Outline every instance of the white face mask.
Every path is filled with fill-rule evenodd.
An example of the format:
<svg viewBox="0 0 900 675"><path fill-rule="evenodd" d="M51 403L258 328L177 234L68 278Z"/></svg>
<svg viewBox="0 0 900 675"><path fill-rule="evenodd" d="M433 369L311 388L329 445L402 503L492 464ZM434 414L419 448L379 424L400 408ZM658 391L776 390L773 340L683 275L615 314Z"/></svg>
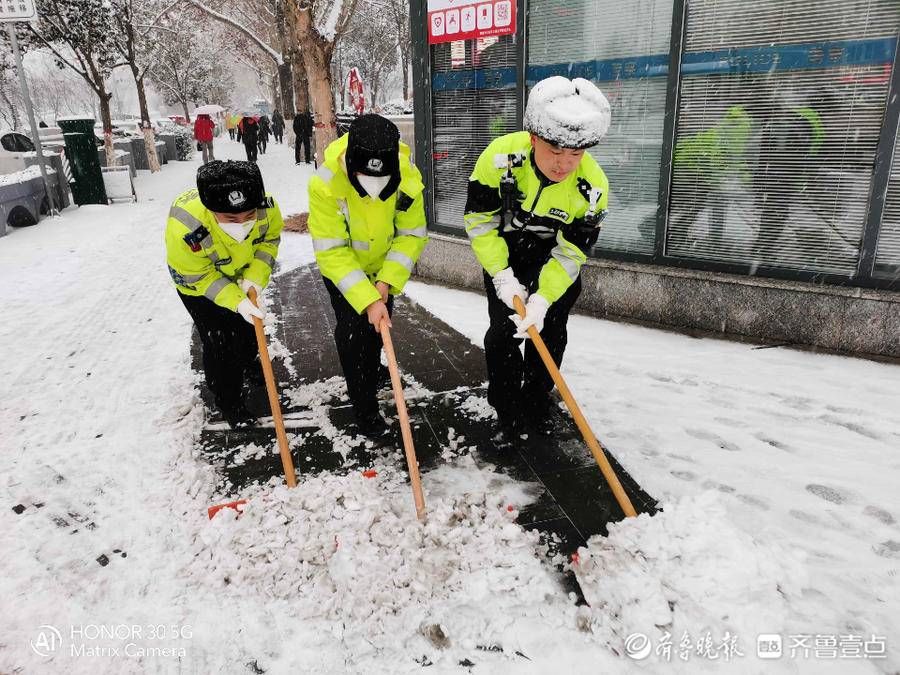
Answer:
<svg viewBox="0 0 900 675"><path fill-rule="evenodd" d="M241 242L249 235L256 223L256 219L252 219L241 223L218 223L222 230L237 242Z"/></svg>
<svg viewBox="0 0 900 675"><path fill-rule="evenodd" d="M378 177L369 176L364 174L357 174L357 178L360 184L369 196L374 199L378 197L388 184L390 181L390 176Z"/></svg>

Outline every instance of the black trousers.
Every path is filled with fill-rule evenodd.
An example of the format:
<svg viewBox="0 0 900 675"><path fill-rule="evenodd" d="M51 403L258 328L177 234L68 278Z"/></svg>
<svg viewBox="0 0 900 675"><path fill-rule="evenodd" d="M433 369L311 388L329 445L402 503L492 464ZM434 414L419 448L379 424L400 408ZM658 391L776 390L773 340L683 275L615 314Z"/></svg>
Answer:
<svg viewBox="0 0 900 675"><path fill-rule="evenodd" d="M280 130L273 130L273 135L275 139L275 141L279 143L279 144L283 142L283 132Z"/></svg>
<svg viewBox="0 0 900 675"><path fill-rule="evenodd" d="M235 130L234 128L230 128L229 130L228 128L228 132L231 140L235 140Z"/></svg>
<svg viewBox="0 0 900 675"><path fill-rule="evenodd" d="M488 377L488 400L501 418L509 419L517 415L538 419L549 414L551 400L549 396L554 384L531 340L525 340L524 357L520 349L522 340L514 336L515 324L508 318L515 312L506 306L497 296L491 277L485 273L484 280L487 295L490 324L484 340ZM557 366L561 365L567 341L567 322L569 314L581 291L580 276L548 310L541 335ZM532 293L537 290L540 266L535 265L522 269L512 268L518 280Z"/></svg>
<svg viewBox="0 0 900 675"><path fill-rule="evenodd" d="M195 324L202 342L202 360L206 383L220 408L233 408L241 402L245 372L253 368L259 368L258 351L254 328L244 320L241 315L220 306L203 296L190 296L178 292L179 296Z"/></svg>
<svg viewBox="0 0 900 675"><path fill-rule="evenodd" d="M377 393L379 384L380 354L383 345L381 337L369 323L366 313L359 315L330 280L323 278L334 311L336 323L334 337L340 361L344 374L350 400L357 418L364 418L378 413ZM393 298L389 296L387 305L390 314L393 309Z"/></svg>
<svg viewBox="0 0 900 675"><path fill-rule="evenodd" d="M301 158L301 145L303 146L305 154L305 162L310 164L311 158L311 137L308 135L297 135L295 143L295 162L300 164Z"/></svg>
<svg viewBox="0 0 900 675"><path fill-rule="evenodd" d="M245 143L245 148L247 156L247 161L253 162L257 162L258 153L258 149L256 143Z"/></svg>

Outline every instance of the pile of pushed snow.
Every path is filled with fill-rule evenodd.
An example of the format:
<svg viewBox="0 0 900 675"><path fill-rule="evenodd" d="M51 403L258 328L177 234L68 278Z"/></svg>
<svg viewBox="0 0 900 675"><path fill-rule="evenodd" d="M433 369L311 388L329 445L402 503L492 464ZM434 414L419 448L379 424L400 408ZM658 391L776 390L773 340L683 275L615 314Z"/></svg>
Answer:
<svg viewBox="0 0 900 675"><path fill-rule="evenodd" d="M486 397L474 395L470 395L457 406L457 409L466 414L470 420L479 421L497 419L496 411L488 402Z"/></svg>
<svg viewBox="0 0 900 675"><path fill-rule="evenodd" d="M573 568L591 608L592 627L597 631L617 633L622 639L637 631L657 640L668 632L676 642L686 633L696 641L709 631L717 641L727 634L738 637L746 651L759 633L785 633L785 623L791 613L790 601L799 597L807 579L806 568L797 554L756 538L738 528L728 519L718 493L708 492L696 497L684 498L652 517L645 514L609 526L609 536L590 538L587 548L581 548Z"/></svg>
<svg viewBox="0 0 900 675"><path fill-rule="evenodd" d="M481 645L504 644L509 655L523 646L509 640L509 627L512 622L541 623L537 633L561 629L583 641L587 636L576 629L574 606L541 558L537 532L526 531L514 522L518 512L508 504L512 494L498 483L518 484L506 477L495 473L491 491L429 497L427 521L417 522L411 492L402 475L390 467L379 467L377 476L369 480L358 473L343 477L328 473L305 479L296 489L266 486L244 506L242 514L224 508L200 531L194 541L193 561L186 573L193 582L219 589L227 585L230 594L288 600L298 617L339 627L340 638L354 649L353 659L396 651L407 654L429 654L432 662L457 649L474 649Z"/></svg>

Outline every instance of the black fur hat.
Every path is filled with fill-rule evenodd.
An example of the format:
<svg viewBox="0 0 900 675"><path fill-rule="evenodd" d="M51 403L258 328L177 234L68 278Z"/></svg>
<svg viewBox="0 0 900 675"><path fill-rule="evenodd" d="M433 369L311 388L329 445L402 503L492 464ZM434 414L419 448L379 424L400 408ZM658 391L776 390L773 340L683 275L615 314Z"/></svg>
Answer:
<svg viewBox="0 0 900 675"><path fill-rule="evenodd" d="M259 167L252 162L230 160L226 161L214 160L200 167L197 172L197 187L202 204L211 211L226 213L240 213L259 208L267 208L271 206L270 200L265 195L264 184Z"/></svg>
<svg viewBox="0 0 900 675"><path fill-rule="evenodd" d="M377 177L390 176L390 181L378 197L384 201L397 190L400 181L399 145L400 133L395 124L380 115L374 114L366 114L355 119L350 125L348 143L345 159L348 177L355 190L362 198L367 194L356 178L356 173Z"/></svg>

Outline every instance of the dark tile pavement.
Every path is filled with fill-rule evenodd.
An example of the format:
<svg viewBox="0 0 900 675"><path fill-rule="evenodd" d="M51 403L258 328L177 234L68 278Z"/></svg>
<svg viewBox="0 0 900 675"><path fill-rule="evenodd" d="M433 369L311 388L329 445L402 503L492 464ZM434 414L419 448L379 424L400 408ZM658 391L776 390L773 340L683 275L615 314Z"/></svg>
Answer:
<svg viewBox="0 0 900 675"><path fill-rule="evenodd" d="M428 389L428 395L407 402L427 501L428 472L446 461L442 456L452 428L455 437L465 437L459 446L474 449L471 453L477 465L490 467L515 479L535 484L539 492L534 502L520 507L519 522L525 527L539 530L552 551L568 556L594 534L606 534L607 523L624 517L611 491L568 413L558 412L552 437L528 437L514 450L500 448L495 441L492 420L477 420L459 407L469 396L484 397L485 368L482 350L413 301L400 297L395 305L393 334L399 364L408 384ZM315 266L305 266L276 278L269 309L281 318L275 334L290 354L296 376L289 374L281 359L275 359L274 370L282 391L342 374L333 341L334 319L326 290ZM203 386L200 393L211 412L208 423L201 436L201 448L222 475L222 494L239 494L243 486L281 474L280 458L274 454L234 461L241 448L252 442L271 448L276 434L271 426L244 430L228 430L214 411L209 393ZM354 471L366 467L388 450L384 447L356 445L345 458L334 450L334 442L314 426L302 422L305 410L293 407L282 392L282 409L290 421L288 430L295 467L300 476L325 471ZM610 460L637 511L655 513L655 503L610 455ZM347 402L338 402L329 409L330 422L339 430L348 429L353 418ZM270 415L264 388L251 391L248 406L262 417ZM200 368L199 343L195 336L193 348L195 370ZM395 417L394 400L385 397L384 413ZM398 429L390 447L402 448Z"/></svg>

